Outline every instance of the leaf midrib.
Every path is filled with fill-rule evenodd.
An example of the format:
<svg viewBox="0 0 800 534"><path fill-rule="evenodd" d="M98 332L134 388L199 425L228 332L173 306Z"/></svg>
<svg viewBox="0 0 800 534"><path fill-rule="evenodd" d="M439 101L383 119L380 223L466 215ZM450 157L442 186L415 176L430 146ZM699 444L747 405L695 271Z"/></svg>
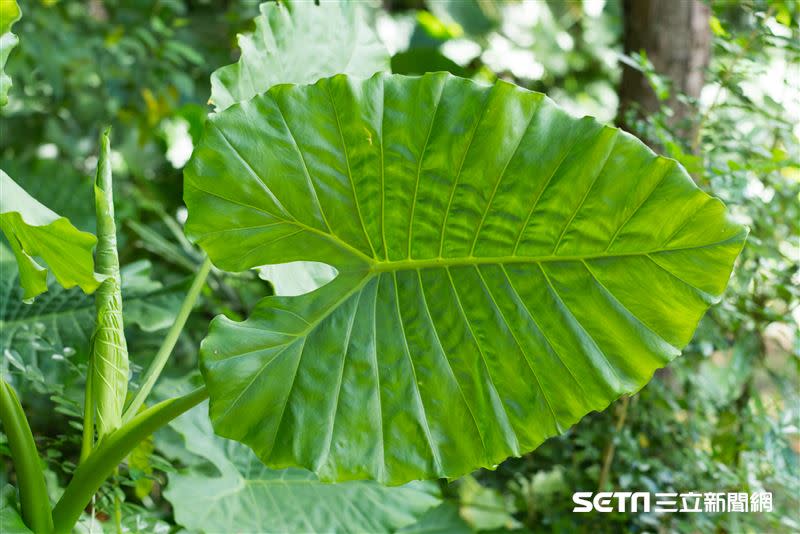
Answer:
<svg viewBox="0 0 800 534"><path fill-rule="evenodd" d="M649 251L611 254L602 253L593 255L575 256L511 256L489 257L436 258L424 260L368 261L369 267L361 278L346 292L317 316L310 321L301 317L307 324L300 332L289 334L293 338L286 342L287 347L300 338L304 338L317 328L319 324L355 294L363 289L372 279L385 273L394 273L407 270L419 271L423 269L466 266L520 264L538 264L552 262L567 262L571 261L584 263L588 260L633 257L646 257L653 261L650 255L655 253L699 249L720 246L740 238L740 233L729 238L712 243L690 247L662 248ZM701 293L706 293L682 280L680 280ZM237 357L254 352L234 355ZM264 371L263 367L256 375ZM230 406L223 416L229 412ZM256 350L262 350L266 347L262 347ZM232 404L238 403L238 398ZM273 362L273 358L267 363Z"/></svg>
<svg viewBox="0 0 800 534"><path fill-rule="evenodd" d="M573 262L630 257L647 257L653 254L710 248L727 244L740 238L739 234L721 241L688 247L660 248L643 251L612 253L613 254L603 253L579 255L555 255L529 256L512 255L504 256L468 256L448 258L442 257L423 259L413 259L382 261L370 261L370 272L375 273L393 272L405 270L412 270L466 266L510 264L524 264L558 262Z"/></svg>

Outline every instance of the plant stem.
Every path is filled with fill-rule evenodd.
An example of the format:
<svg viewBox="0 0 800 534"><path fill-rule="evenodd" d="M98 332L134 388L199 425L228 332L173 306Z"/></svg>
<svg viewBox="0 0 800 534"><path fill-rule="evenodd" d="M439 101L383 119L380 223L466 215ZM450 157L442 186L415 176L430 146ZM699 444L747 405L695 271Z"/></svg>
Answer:
<svg viewBox="0 0 800 534"><path fill-rule="evenodd" d="M54 508L52 517L56 534L70 532L78 520L85 507L102 484L108 478L127 455L144 439L160 428L207 398L209 394L204 386L186 395L164 401L144 411L102 440L86 460L76 470L72 479L67 486L62 496Z"/></svg>
<svg viewBox="0 0 800 534"><path fill-rule="evenodd" d="M620 403L617 407L616 413L617 417L614 433L604 449L601 470L598 480L598 491L603 491L607 483L610 476L611 467L615 453L616 444L614 440L623 428L627 415L630 397L626 396L621 399Z"/></svg>
<svg viewBox="0 0 800 534"><path fill-rule="evenodd" d="M209 274L211 266L210 258L206 257L197 274L184 300L173 324L167 334L155 357L145 375L141 387L123 415L123 425L133 418L144 403L156 382L168 360L171 353L178 339Z"/></svg>
<svg viewBox="0 0 800 534"><path fill-rule="evenodd" d="M85 390L85 396L83 422L82 442L81 449L80 459L79 463L82 463L88 456L93 448L94 430L94 409L92 381L93 369L92 364L92 360L90 357L87 369L87 374Z"/></svg>
<svg viewBox="0 0 800 534"><path fill-rule="evenodd" d="M16 394L9 384L0 377L0 419L7 437L16 472L22 518L27 526L36 533L48 533L53 531L53 524L44 474L41 463L29 424Z"/></svg>

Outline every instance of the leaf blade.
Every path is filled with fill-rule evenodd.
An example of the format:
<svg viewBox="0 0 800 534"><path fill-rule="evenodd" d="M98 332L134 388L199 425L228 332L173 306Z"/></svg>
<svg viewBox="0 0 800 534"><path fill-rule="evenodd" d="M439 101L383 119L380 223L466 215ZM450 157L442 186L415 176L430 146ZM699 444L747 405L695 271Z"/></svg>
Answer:
<svg viewBox="0 0 800 534"><path fill-rule="evenodd" d="M184 527L200 531L217 532L236 530L293 532L298 531L327 532L392 532L413 523L427 511L441 502L435 486L425 483L415 483L399 488L386 488L374 483L361 481L336 484L321 483L312 473L298 469L275 471L263 467L245 446L214 436L203 406L174 421L171 426L182 435L190 452L207 461L220 473L212 477L204 470L190 468L170 475L165 495L174 507L177 522Z"/></svg>
<svg viewBox="0 0 800 534"><path fill-rule="evenodd" d="M326 262L341 274L330 283L298 298L267 297L242 324L215 318L201 350L201 367L210 392L212 421L219 434L248 443L270 467L304 466L331 480L370 478L394 484L417 478L454 477L533 448L626 393L638 391L656 371L680 353L708 306L719 299L747 231L729 220L721 204L699 190L680 166L656 155L633 137L588 118L573 119L544 97L500 81L490 88L440 73L414 78L379 74L364 82L337 75L308 86L279 86L210 118L216 133L200 144L186 171L187 231L221 268L236 270L292 260ZM340 349L344 334L358 341L357 349ZM316 193L311 210L301 211L313 189ZM330 444L313 439L324 428ZM279 204L298 216L280 216ZM245 207L231 215L230 203ZM237 179L246 160L246 175Z"/></svg>
<svg viewBox="0 0 800 534"><path fill-rule="evenodd" d="M255 18L255 32L237 36L241 53L239 62L217 69L211 76L211 101L219 111L264 92L276 84L289 83L311 83L323 77L339 73L368 77L375 72L389 70L389 54L363 19L356 2L326 3L316 4L300 1L279 2L266 2L260 5L260 15Z"/></svg>
<svg viewBox="0 0 800 534"><path fill-rule="evenodd" d="M52 271L59 283L68 289L77 285L86 293L91 293L99 286L100 280L95 276L92 250L96 242L94 235L77 230L66 218L57 215L28 194L11 179L4 171L0 171L0 227L10 243L20 269L20 281L24 289L24 299L32 299L47 290L47 270ZM43 258L47 265L46 269L35 260L35 256Z"/></svg>

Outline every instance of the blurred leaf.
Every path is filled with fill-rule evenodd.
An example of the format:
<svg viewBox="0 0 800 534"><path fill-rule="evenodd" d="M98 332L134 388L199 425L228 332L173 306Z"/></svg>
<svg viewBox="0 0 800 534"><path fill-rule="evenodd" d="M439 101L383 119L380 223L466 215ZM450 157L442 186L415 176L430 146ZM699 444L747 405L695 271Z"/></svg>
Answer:
<svg viewBox="0 0 800 534"><path fill-rule="evenodd" d="M464 32L462 27L457 24L446 24L442 22L434 15L427 11L419 11L417 14L417 22L431 37L442 41L462 36Z"/></svg>
<svg viewBox="0 0 800 534"><path fill-rule="evenodd" d="M475 532L470 526L459 514L459 510L458 505L451 502L445 502L433 508L427 512L415 523L398 530L398 534L470 534Z"/></svg>
<svg viewBox="0 0 800 534"><path fill-rule="evenodd" d="M10 485L6 485L0 493L0 531L4 534L33 534L23 521L21 516L16 507L17 495L16 489Z"/></svg>
<svg viewBox="0 0 800 534"><path fill-rule="evenodd" d="M372 533L391 532L413 523L429 509L440 503L435 483L417 482L401 487L385 487L370 481L358 481L339 484L320 483L312 473L298 469L274 471L266 468L246 446L214 436L207 414L206 402L171 423L171 427L183 435L188 450L208 460L219 473L214 475L195 467L170 475L165 495L173 506L177 523L187 528L203 532L275 532L288 534L294 532L368 532Z"/></svg>
<svg viewBox="0 0 800 534"><path fill-rule="evenodd" d="M483 36L496 26L499 18L502 3L491 0L437 0L429 3L428 7L435 16L446 25L461 28L467 35Z"/></svg>
<svg viewBox="0 0 800 534"><path fill-rule="evenodd" d="M135 324L146 332L153 332L167 328L171 326L183 300L183 283L175 286L165 287L159 282L155 281L150 277L151 271L150 261L140 260L125 266L122 270L124 313L125 324Z"/></svg>
<svg viewBox="0 0 800 534"><path fill-rule="evenodd" d="M716 36L721 37L727 37L728 35L719 19L714 16L710 16L710 26L712 31Z"/></svg>
<svg viewBox="0 0 800 534"><path fill-rule="evenodd" d="M153 465L150 460L154 450L154 441L152 436L141 441L133 450L128 457L128 469L130 474L134 480L134 494L141 500L150 494L154 485L154 481L151 477L153 470Z"/></svg>
<svg viewBox="0 0 800 534"><path fill-rule="evenodd" d="M427 72L447 71L457 76L465 77L468 76L468 70L453 61L442 54L438 49L429 47L425 48L414 48L410 50L396 54L391 58L391 68L393 73L402 74L423 74Z"/></svg>
<svg viewBox="0 0 800 534"><path fill-rule="evenodd" d="M460 480L459 485L459 496L461 503L460 516L470 525L477 530L489 530L503 528L513 529L521 525L513 516L515 510L505 497L494 489L483 486L470 475Z"/></svg>

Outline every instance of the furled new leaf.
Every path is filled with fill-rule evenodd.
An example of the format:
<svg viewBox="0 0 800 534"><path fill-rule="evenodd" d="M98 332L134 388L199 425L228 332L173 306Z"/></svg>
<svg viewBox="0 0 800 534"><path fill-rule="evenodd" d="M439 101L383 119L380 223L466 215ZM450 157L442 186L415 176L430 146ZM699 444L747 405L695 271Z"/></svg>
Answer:
<svg viewBox="0 0 800 534"><path fill-rule="evenodd" d="M218 111L266 91L274 85L285 83L311 83L321 78L339 73L365 77L389 68L389 54L364 20L355 1L324 1L317 5L313 2L300 0L262 3L260 7L261 15L255 18L256 32L238 35L241 57L237 63L220 68L211 75L212 94L210 99Z"/></svg>
<svg viewBox="0 0 800 534"><path fill-rule="evenodd" d="M106 277L95 295L96 313L96 322L91 344L93 373L91 391L93 392L98 436L101 438L119 427L127 391L129 363L126 338L124 333L120 274L114 214L109 132L102 133L95 188L95 204L97 216L97 272Z"/></svg>
<svg viewBox="0 0 800 534"><path fill-rule="evenodd" d="M689 341L702 314L722 293L747 231L729 220L722 203L700 191L676 161L658 157L635 137L587 118L573 119L544 96L501 81L488 87L438 72L417 78L379 74L364 82L338 75L307 86L281 86L211 117L184 177L189 233L222 269L237 271L275 262L319 261L337 268L338 277L314 292L297 297L266 297L243 323L218 316L201 348L201 367L211 398L210 415L217 433L249 444L269 467L304 466L331 480L371 478L394 484L417 478L454 477L530 450L624 394L637 391Z"/></svg>
<svg viewBox="0 0 800 534"><path fill-rule="evenodd" d="M5 65L11 51L18 43L18 39L16 35L11 32L11 26L21 18L21 11L16 0L0 0L0 107L5 106L8 101L8 92L12 84L10 77L5 72Z"/></svg>
<svg viewBox="0 0 800 534"><path fill-rule="evenodd" d="M92 250L97 240L92 234L78 230L65 218L58 215L37 201L16 184L4 171L0 170L0 227L7 238L17 260L20 271L20 281L25 291L24 298L28 301L47 290L47 269L51 270L57 281L67 289L77 285L89 294L98 287L100 281L95 277ZM47 268L41 265L35 259L36 255L46 262Z"/></svg>
<svg viewBox="0 0 800 534"><path fill-rule="evenodd" d="M188 450L210 462L220 474L211 476L208 469L190 468L178 473L170 474L165 496L172 503L177 523L189 529L204 532L267 532L282 533L305 532L368 532L372 533L391 532L413 523L428 510L441 502L437 496L438 490L434 484L421 482L412 483L404 487L388 488L369 481L357 481L334 484L320 483L312 473L298 469L275 471L265 468L246 446L214 436L207 415L207 407L205 403L171 423L172 427L184 436Z"/></svg>

